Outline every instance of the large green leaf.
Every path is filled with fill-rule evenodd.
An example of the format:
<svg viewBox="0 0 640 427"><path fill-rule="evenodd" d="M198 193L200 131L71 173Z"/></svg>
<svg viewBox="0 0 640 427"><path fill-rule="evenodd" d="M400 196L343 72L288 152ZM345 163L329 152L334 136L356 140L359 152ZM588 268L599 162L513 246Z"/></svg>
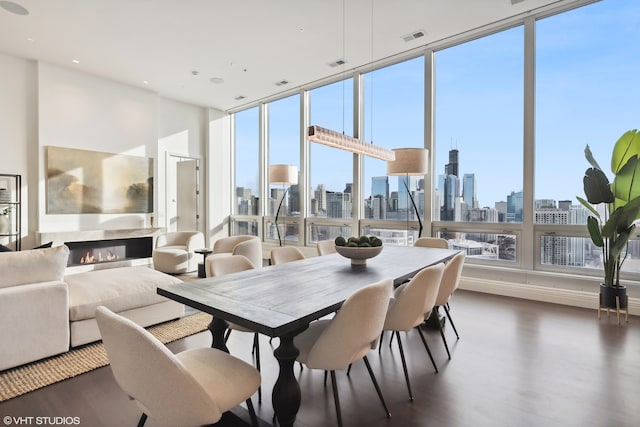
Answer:
<svg viewBox="0 0 640 427"><path fill-rule="evenodd" d="M612 187L614 195L616 199L616 205L620 206L632 199L640 196L640 163L637 155L633 155L619 170L615 177Z"/></svg>
<svg viewBox="0 0 640 427"><path fill-rule="evenodd" d="M604 247L604 242L600 228L598 220L594 216L589 216L587 220L587 227L591 238L593 243L598 247Z"/></svg>
<svg viewBox="0 0 640 427"><path fill-rule="evenodd" d="M612 152L611 165L611 170L616 176L632 156L640 156L640 134L635 128L624 133L615 144Z"/></svg>
<svg viewBox="0 0 640 427"><path fill-rule="evenodd" d="M580 196L576 196L578 201L586 208L591 212L593 213L595 217L599 220L601 218L599 213L593 206Z"/></svg>
<svg viewBox="0 0 640 427"><path fill-rule="evenodd" d="M597 162L593 156L589 146L588 143L585 148L585 156L587 160L592 167L596 169L602 170L602 169Z"/></svg>
<svg viewBox="0 0 640 427"><path fill-rule="evenodd" d="M595 204L604 203L611 203L615 201L614 195L611 189L610 184L608 179L602 170L594 168L590 168L585 171L585 175L583 179L584 191L586 197L589 203Z"/></svg>

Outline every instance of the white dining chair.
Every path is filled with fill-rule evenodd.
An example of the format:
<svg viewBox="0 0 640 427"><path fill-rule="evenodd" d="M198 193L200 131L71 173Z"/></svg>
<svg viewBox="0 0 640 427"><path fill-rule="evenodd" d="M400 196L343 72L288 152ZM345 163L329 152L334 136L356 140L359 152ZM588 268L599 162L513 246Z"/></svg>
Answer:
<svg viewBox="0 0 640 427"><path fill-rule="evenodd" d="M319 256L326 255L333 253L336 253L335 244L334 240L321 240L323 241L318 241L316 244L316 248Z"/></svg>
<svg viewBox="0 0 640 427"><path fill-rule="evenodd" d="M218 422L223 414L245 400L254 426L258 424L251 398L260 385L261 380L260 373L251 365L220 350L209 348L197 348L174 354L156 338L142 327L100 305L96 310L95 315L113 374L119 386L133 399L143 412L137 426L142 427L149 416L161 426L200 426Z"/></svg>
<svg viewBox="0 0 640 427"><path fill-rule="evenodd" d="M207 277L214 277L238 272L253 269L254 265L249 259L242 255L230 255L222 257L215 257L209 260L206 266ZM261 372L259 338L259 334L252 330L231 322L227 322L228 329L224 339L226 343L232 330L234 331L254 333L252 353L255 355L256 369ZM261 387L258 390L258 400L261 404Z"/></svg>
<svg viewBox="0 0 640 427"><path fill-rule="evenodd" d="M309 328L294 338L294 346L300 350L297 360L311 369L330 371L338 426L342 426L342 417L335 374L335 370L343 370L348 368L351 363L363 359L380 400L388 417L391 416L377 381L366 356L368 352L376 347L384 322L393 284L392 279L386 279L360 289L347 298L335 316L331 319L323 319L310 323Z"/></svg>
<svg viewBox="0 0 640 427"><path fill-rule="evenodd" d="M446 239L433 237L420 237L414 242L414 246L423 247L439 248L448 249L448 243Z"/></svg>
<svg viewBox="0 0 640 427"><path fill-rule="evenodd" d="M395 335L399 349L410 400L414 400L407 368L400 332L407 332L413 329L417 331L424 345L435 371L438 373L438 369L420 326L430 314L434 307L444 269L444 264L439 264L422 269L409 281L398 287L394 292L389 304L384 324L383 331L390 331Z"/></svg>
<svg viewBox="0 0 640 427"><path fill-rule="evenodd" d="M448 304L451 297L458 287L462 271L465 258L465 252L460 252L446 263L435 303L436 308L442 307L446 314L456 335L457 339L459 339L459 335L451 316ZM451 355L449 349L441 323L438 320L436 323L438 327L449 358L451 360Z"/></svg>
<svg viewBox="0 0 640 427"><path fill-rule="evenodd" d="M272 265L276 265L285 263L304 259L305 257L301 250L295 247L291 246L287 246L285 247L278 247L271 249L270 254L271 261Z"/></svg>

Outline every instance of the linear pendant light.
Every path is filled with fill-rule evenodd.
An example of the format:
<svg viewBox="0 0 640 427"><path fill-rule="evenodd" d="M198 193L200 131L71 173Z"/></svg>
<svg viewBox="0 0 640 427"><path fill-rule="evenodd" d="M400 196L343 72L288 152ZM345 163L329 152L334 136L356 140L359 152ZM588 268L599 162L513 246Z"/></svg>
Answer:
<svg viewBox="0 0 640 427"><path fill-rule="evenodd" d="M393 151L346 135L341 133L318 126L313 125L308 127L308 140L332 147L349 151L355 153L365 155L387 161L391 161L395 159L395 155Z"/></svg>

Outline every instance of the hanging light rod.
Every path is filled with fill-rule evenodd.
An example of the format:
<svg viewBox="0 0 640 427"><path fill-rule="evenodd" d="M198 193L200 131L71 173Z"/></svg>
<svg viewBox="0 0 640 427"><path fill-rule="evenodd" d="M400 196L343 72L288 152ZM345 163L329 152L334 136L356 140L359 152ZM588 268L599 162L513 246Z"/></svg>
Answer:
<svg viewBox="0 0 640 427"><path fill-rule="evenodd" d="M387 161L391 161L395 159L395 155L393 151L343 134L335 131L313 125L308 127L308 140L335 148L346 150L355 153L365 155Z"/></svg>

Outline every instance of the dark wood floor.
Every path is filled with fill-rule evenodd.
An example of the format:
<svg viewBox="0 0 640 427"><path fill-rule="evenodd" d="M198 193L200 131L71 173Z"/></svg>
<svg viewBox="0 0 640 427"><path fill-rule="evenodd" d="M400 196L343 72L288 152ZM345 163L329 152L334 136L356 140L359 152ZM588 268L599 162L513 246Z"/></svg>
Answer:
<svg viewBox="0 0 640 427"><path fill-rule="evenodd" d="M462 338L457 342L449 325L445 328L452 350L452 361L448 360L438 333L428 331L427 338L441 372L435 374L417 334L413 331L403 339L416 400L409 402L396 344L390 352L385 342L381 357L373 350L369 357L393 415L391 419L386 419L362 362L355 365L349 377L343 371L337 374L345 426L435 426L442 427L475 426L636 426L640 425L640 319L632 316L628 324L618 327L614 318L598 321L596 311L462 291L458 291L451 302L452 314ZM79 417L82 426L135 426L141 412L115 384L108 366L0 404L0 417ZM336 424L331 387L323 388L323 372L305 369L299 376L303 398L296 426L323 426ZM262 337L263 390L265 397L261 406L254 400L258 416L268 422L272 417L270 394L278 370L267 338ZM229 342L231 353L250 361L251 334L234 332ZM210 335L206 332L169 344L173 351L210 344ZM157 425L150 419L146 424L151 427Z"/></svg>

